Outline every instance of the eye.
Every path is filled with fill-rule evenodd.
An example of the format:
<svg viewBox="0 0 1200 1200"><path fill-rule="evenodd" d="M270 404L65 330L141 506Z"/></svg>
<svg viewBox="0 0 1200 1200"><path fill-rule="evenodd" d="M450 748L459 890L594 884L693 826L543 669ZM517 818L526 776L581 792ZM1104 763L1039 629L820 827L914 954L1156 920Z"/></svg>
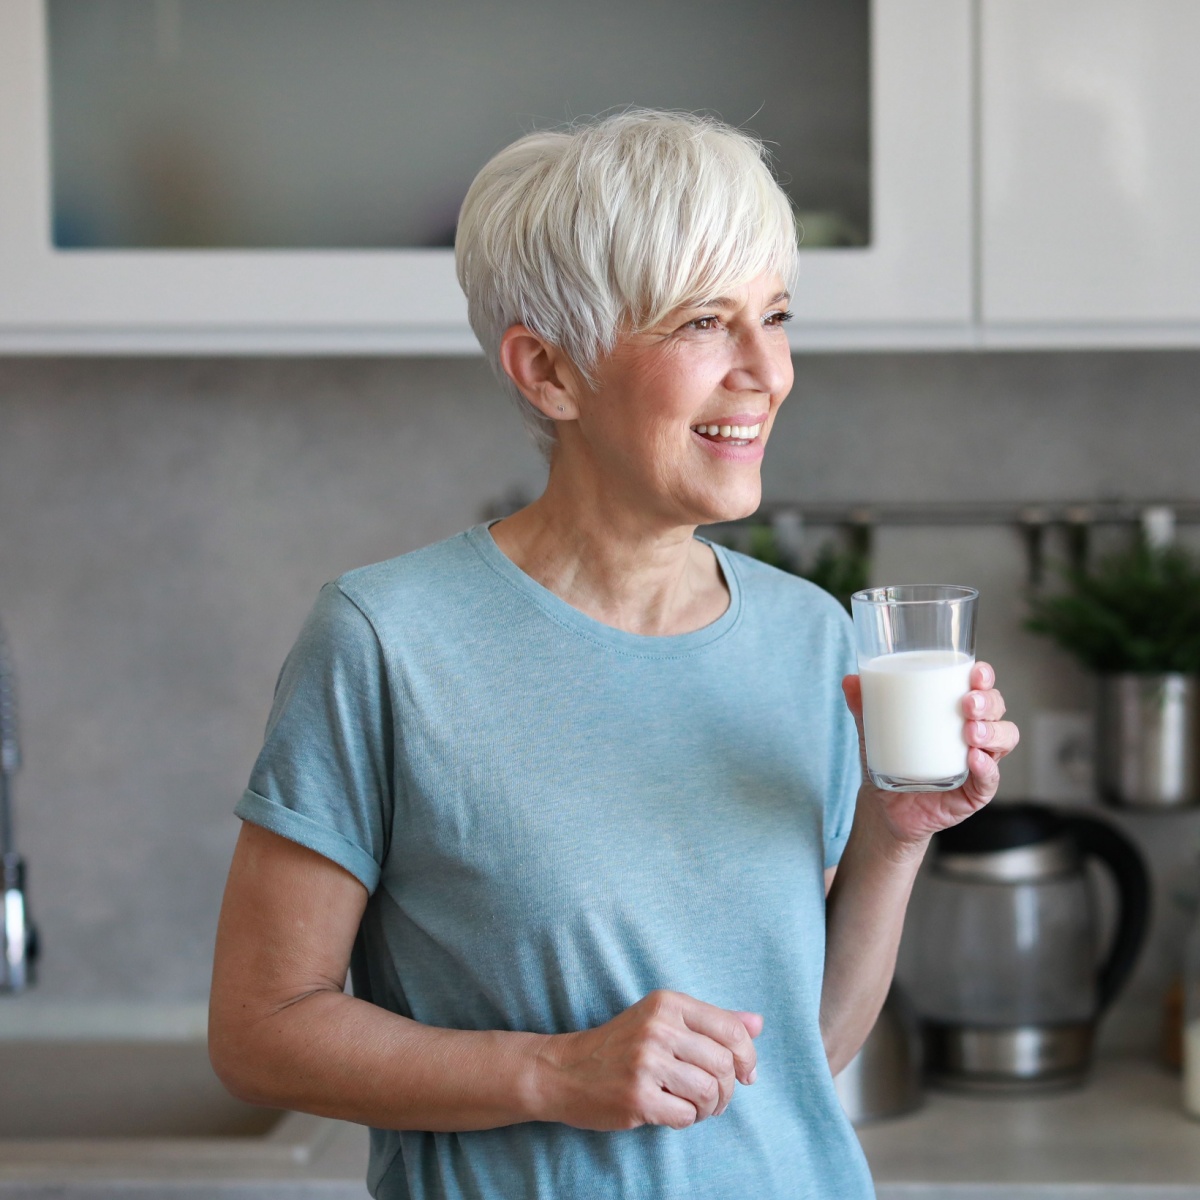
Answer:
<svg viewBox="0 0 1200 1200"><path fill-rule="evenodd" d="M716 330L720 324L720 317L713 315L709 315L696 318L684 324L684 329L711 330Z"/></svg>
<svg viewBox="0 0 1200 1200"><path fill-rule="evenodd" d="M768 325L781 326L793 319L793 314L789 309L768 314L764 319L764 323Z"/></svg>

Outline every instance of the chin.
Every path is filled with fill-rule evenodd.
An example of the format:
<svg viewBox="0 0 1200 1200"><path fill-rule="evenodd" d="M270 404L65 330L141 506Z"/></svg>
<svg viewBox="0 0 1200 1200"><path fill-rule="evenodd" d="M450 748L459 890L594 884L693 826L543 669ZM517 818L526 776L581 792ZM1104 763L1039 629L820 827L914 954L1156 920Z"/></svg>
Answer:
<svg viewBox="0 0 1200 1200"><path fill-rule="evenodd" d="M709 502L702 507L707 514L700 520L699 524L715 524L742 519L753 515L759 508L762 502L761 487L756 485L753 489L739 489L735 492L709 497Z"/></svg>

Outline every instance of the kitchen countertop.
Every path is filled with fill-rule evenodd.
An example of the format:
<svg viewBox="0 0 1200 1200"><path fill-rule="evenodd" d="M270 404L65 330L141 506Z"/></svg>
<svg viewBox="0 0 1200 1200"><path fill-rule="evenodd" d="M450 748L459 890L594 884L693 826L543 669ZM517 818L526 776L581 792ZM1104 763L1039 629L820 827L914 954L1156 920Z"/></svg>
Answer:
<svg viewBox="0 0 1200 1200"><path fill-rule="evenodd" d="M923 1107L911 1115L862 1127L860 1138L876 1179L880 1200L1078 1200L1200 1200L1200 1123L1182 1113L1180 1079L1153 1063L1131 1059L1101 1060L1084 1088L1017 1098L929 1090Z"/></svg>
<svg viewBox="0 0 1200 1200"><path fill-rule="evenodd" d="M364 1181L368 1150L367 1129L345 1122L321 1121L324 1130L313 1140L311 1154L297 1154L292 1161L277 1154L257 1160L252 1150L223 1158L219 1153L179 1152L179 1143L142 1144L115 1139L87 1155L79 1153L86 1146L66 1143L65 1153L48 1140L43 1161L31 1162L27 1152L5 1158L5 1142L0 1139L0 1200L370 1200Z"/></svg>
<svg viewBox="0 0 1200 1200"><path fill-rule="evenodd" d="M1008 1098L930 1091L923 1107L912 1115L864 1127L859 1133L877 1182L879 1200L1200 1200L1200 1122L1186 1118L1179 1105L1180 1080L1154 1065L1129 1058L1099 1062L1088 1086L1064 1093ZM6 1164L0 1141L0 1197L4 1200L202 1200L365 1200L366 1131L360 1127L332 1121L307 1163L195 1163L182 1172L177 1165L114 1155L109 1161L70 1164L48 1150L45 1164Z"/></svg>

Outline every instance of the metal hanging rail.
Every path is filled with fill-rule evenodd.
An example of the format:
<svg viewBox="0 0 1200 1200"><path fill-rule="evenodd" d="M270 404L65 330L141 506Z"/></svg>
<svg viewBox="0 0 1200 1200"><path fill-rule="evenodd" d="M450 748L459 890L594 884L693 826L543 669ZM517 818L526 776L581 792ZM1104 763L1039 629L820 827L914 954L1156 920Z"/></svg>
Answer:
<svg viewBox="0 0 1200 1200"><path fill-rule="evenodd" d="M730 525L767 523L782 514L798 516L805 524L820 525L920 526L1009 525L1020 527L1032 525L1081 525L1144 524L1149 513L1164 512L1171 514L1175 524L1200 524L1200 501L1154 501L1097 501L1005 503L866 503L844 504L792 502L765 502L756 514Z"/></svg>
<svg viewBox="0 0 1200 1200"><path fill-rule="evenodd" d="M768 524L780 518L818 526L930 526L1009 525L1021 528L1030 526L1144 524L1156 513L1165 515L1167 524L1200 524L1200 501L1147 500L1143 501L1104 500L1080 501L997 502L967 503L952 502L926 503L857 502L841 503L790 501L766 501L754 515L721 525L730 528ZM535 498L519 485L486 505L481 516L485 519L509 516Z"/></svg>
<svg viewBox="0 0 1200 1200"><path fill-rule="evenodd" d="M968 526L1009 526L1022 537L1025 545L1029 587L1038 589L1045 580L1045 538L1051 530L1060 530L1065 538L1067 563L1075 570L1087 568L1093 526L1120 525L1139 527L1150 545L1165 546L1172 542L1176 525L1200 523L1200 501L1153 501L1099 501L1003 503L831 504L827 503L767 502L750 517L710 528L714 531L724 530L736 537L737 531L765 525L776 531L787 549L796 549L800 532L807 526L840 528L846 536L851 552L866 561L871 555L874 531L885 526L929 527Z"/></svg>
<svg viewBox="0 0 1200 1200"><path fill-rule="evenodd" d="M1030 588L1040 588L1045 578L1045 548L1048 534L1055 530L1064 537L1067 563L1076 570L1088 565L1091 543L1090 531L1096 526L1139 526L1150 545L1170 545L1177 525L1200 524L1200 500L1095 500L1030 502L848 503L767 501L750 517L705 527L705 534L736 542L756 527L769 526L778 536L783 550L797 553L804 527L841 529L851 554L864 561L870 558L874 532L881 527L1009 526L1024 540ZM509 516L533 498L518 486L486 506L482 514L485 519Z"/></svg>

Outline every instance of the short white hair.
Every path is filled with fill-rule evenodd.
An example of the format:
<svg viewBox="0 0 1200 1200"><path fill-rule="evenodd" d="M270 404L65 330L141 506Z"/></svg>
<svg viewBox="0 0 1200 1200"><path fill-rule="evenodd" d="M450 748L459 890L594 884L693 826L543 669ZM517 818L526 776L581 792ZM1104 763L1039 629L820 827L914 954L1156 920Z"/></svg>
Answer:
<svg viewBox="0 0 1200 1200"><path fill-rule="evenodd" d="M790 290L797 270L797 235L793 207L771 172L767 150L757 137L712 118L693 114L635 109L562 130L532 132L499 151L479 172L463 200L455 242L457 277L467 297L470 324L492 366L544 454L553 446L555 423L530 404L501 368L499 352L503 332L518 322L565 352L585 379L622 332L648 329L677 307L724 294L768 271L775 271Z"/></svg>

